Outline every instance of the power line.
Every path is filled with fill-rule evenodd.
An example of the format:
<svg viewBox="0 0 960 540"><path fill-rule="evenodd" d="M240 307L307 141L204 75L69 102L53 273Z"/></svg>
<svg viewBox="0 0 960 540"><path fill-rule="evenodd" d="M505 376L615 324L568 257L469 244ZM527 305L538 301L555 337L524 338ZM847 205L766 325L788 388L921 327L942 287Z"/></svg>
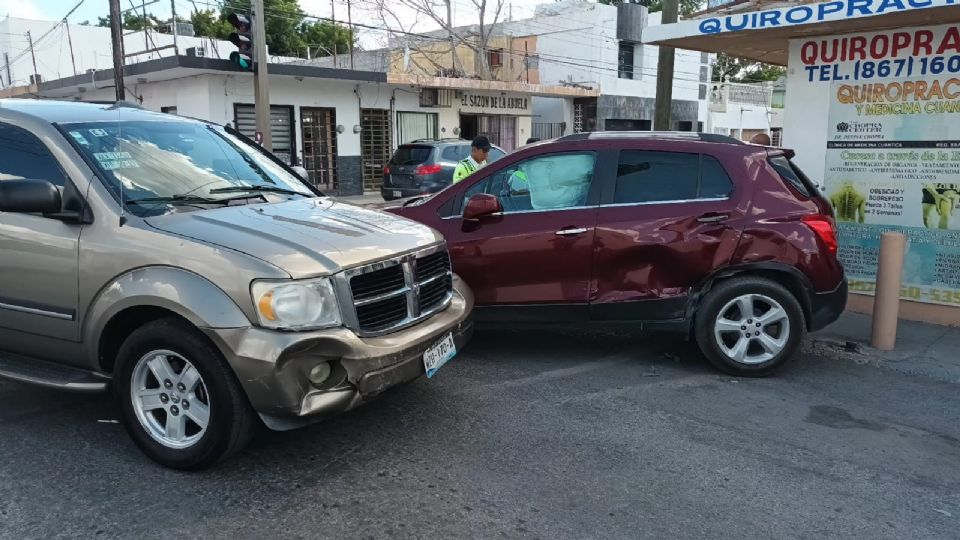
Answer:
<svg viewBox="0 0 960 540"><path fill-rule="evenodd" d="M63 21L67 19L72 14L83 4L85 0L79 0L79 2L70 10L56 23L46 32L40 36L37 40L33 41L34 51L37 44L41 42L62 24L66 24ZM23 57L30 51L29 45L28 47L12 59L7 62L4 66L0 67L1 70L11 65Z"/></svg>

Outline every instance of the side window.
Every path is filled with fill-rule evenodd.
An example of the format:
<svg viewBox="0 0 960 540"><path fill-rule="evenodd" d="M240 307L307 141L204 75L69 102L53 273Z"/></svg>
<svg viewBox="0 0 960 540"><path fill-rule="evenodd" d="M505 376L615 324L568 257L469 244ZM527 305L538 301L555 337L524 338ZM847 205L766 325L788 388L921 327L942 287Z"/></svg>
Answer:
<svg viewBox="0 0 960 540"><path fill-rule="evenodd" d="M442 161L454 162L458 162L461 160L459 150L457 146L448 146L443 149L441 156Z"/></svg>
<svg viewBox="0 0 960 540"><path fill-rule="evenodd" d="M594 170L596 155L592 152L579 152L544 155L523 161L496 172L487 178L469 187L465 193L461 210L472 195L479 193L493 194L499 198L506 214L534 210L554 210L579 207L586 205Z"/></svg>
<svg viewBox="0 0 960 540"><path fill-rule="evenodd" d="M636 150L625 150L620 153L614 199L614 204L623 204L665 201L688 200L697 198L700 161L700 154L693 154Z"/></svg>
<svg viewBox="0 0 960 540"><path fill-rule="evenodd" d="M728 197L733 190L733 183L729 176L719 161L710 156L704 155L701 166L701 181L699 198L721 198Z"/></svg>
<svg viewBox="0 0 960 540"><path fill-rule="evenodd" d="M47 180L62 188L66 181L66 177L56 160L40 140L29 132L21 128L7 124L0 123L0 181L15 179L38 179Z"/></svg>

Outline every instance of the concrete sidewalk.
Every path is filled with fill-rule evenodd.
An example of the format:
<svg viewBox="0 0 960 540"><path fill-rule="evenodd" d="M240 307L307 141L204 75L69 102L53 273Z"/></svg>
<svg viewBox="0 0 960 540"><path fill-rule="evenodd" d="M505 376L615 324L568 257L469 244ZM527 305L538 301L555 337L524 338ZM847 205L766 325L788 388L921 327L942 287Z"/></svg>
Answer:
<svg viewBox="0 0 960 540"><path fill-rule="evenodd" d="M809 352L836 355L864 364L869 364L907 374L925 376L960 384L960 328L950 327L900 320L895 350L881 351L869 347L871 335L871 316L847 311L840 319L822 331L811 334L808 346Z"/></svg>

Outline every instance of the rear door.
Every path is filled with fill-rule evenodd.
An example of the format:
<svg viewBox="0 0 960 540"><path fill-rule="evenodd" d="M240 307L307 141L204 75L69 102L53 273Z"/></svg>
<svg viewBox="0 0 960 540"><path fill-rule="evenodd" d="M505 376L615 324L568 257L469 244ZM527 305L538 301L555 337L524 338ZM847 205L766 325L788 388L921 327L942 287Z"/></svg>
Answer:
<svg viewBox="0 0 960 540"><path fill-rule="evenodd" d="M447 238L456 271L473 289L478 306L492 308L478 313L480 317L517 320L586 319L599 186L596 177L597 152L571 151L538 155L507 166L485 168L464 180L452 215L442 221L441 229ZM468 198L477 193L497 195L503 206L502 213L471 222L462 219L462 212ZM518 170L524 179L521 184Z"/></svg>
<svg viewBox="0 0 960 540"><path fill-rule="evenodd" d="M739 223L745 211L730 175L717 156L696 152L697 147L690 147L694 151L682 152L638 148L621 150L617 158L617 169L605 187L598 216L594 261L595 290L591 298L591 318L598 320L662 320L683 318L688 291L708 277L713 270L729 263L739 240Z"/></svg>

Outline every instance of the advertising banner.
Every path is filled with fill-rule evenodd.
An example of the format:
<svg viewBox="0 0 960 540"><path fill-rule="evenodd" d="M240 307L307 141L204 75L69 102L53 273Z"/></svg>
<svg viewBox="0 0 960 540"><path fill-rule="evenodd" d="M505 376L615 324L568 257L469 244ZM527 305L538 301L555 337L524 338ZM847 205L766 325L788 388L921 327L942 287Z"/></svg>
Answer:
<svg viewBox="0 0 960 540"><path fill-rule="evenodd" d="M834 209L839 225L840 257L848 273L852 291L868 294L874 292L880 236L885 230L900 230L908 236L902 297L921 302L960 305L960 27L952 26L811 40L802 45L801 56L811 82L832 81L825 172L826 195Z"/></svg>

